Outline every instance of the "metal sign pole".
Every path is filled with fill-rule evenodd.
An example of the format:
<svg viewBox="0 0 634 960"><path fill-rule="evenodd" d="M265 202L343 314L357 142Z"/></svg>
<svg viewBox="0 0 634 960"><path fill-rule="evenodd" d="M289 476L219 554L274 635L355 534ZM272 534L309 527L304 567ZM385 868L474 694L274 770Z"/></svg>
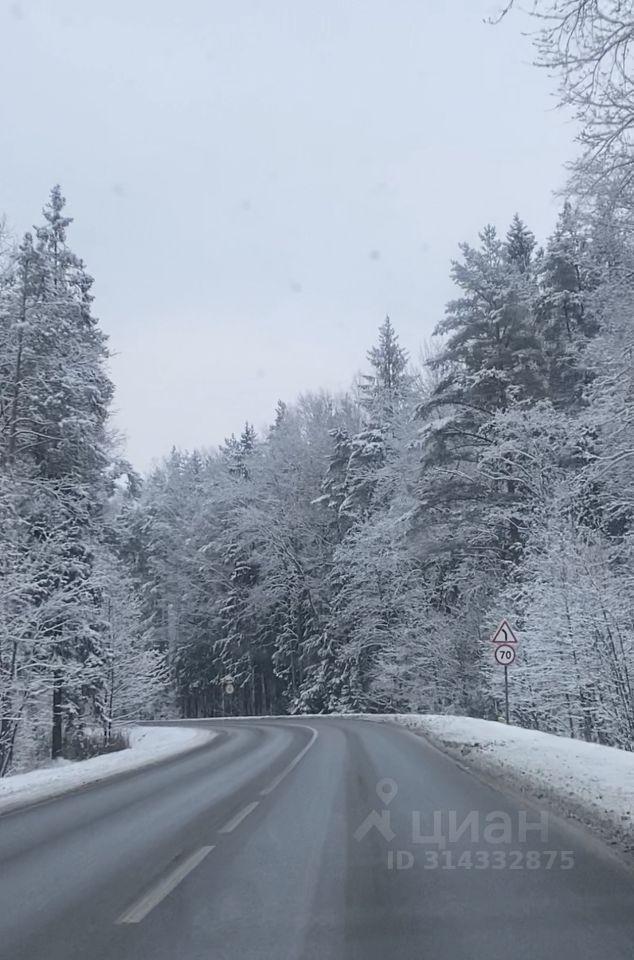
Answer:
<svg viewBox="0 0 634 960"><path fill-rule="evenodd" d="M508 667L515 662L518 645L518 638L505 617L491 638L494 645L494 659L496 663L504 668L505 715L506 725L510 724L509 692L508 681Z"/></svg>

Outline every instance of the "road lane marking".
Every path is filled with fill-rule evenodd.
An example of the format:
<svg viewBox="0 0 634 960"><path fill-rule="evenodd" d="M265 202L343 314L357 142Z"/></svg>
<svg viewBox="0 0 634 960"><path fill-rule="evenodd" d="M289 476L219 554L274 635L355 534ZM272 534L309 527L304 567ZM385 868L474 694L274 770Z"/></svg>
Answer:
<svg viewBox="0 0 634 960"><path fill-rule="evenodd" d="M214 848L214 845L202 847L192 854L169 874L157 883L155 887L137 901L116 920L116 924L132 924L139 923L193 871ZM306 745L280 773L264 788L260 791L260 796L268 796L298 764L313 745L318 736L318 731L311 727L304 727L312 731L311 739ZM218 832L224 834L232 832L258 807L260 801L253 801L240 810L237 814L220 828Z"/></svg>
<svg viewBox="0 0 634 960"><path fill-rule="evenodd" d="M197 850L165 877L151 890L137 901L116 920L116 924L128 924L139 923L155 907L184 880L187 875L196 868L209 853L213 850L215 846L205 846Z"/></svg>
<svg viewBox="0 0 634 960"><path fill-rule="evenodd" d="M289 764L282 771L278 776L260 791L260 796L266 796L272 792L282 781L299 763L308 751L313 745L318 736L318 731L310 726L306 728L312 730L312 736L309 742Z"/></svg>
<svg viewBox="0 0 634 960"><path fill-rule="evenodd" d="M222 827L217 831L220 833L230 833L259 805L259 801L254 801L250 803L240 811Z"/></svg>

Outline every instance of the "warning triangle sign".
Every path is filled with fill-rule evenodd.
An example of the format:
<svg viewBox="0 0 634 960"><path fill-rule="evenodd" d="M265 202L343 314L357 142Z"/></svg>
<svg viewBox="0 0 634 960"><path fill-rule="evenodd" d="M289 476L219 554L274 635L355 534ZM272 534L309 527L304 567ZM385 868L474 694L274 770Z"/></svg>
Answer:
<svg viewBox="0 0 634 960"><path fill-rule="evenodd" d="M491 639L493 643L517 644L518 640L513 630L506 619L503 619L500 625L497 629Z"/></svg>

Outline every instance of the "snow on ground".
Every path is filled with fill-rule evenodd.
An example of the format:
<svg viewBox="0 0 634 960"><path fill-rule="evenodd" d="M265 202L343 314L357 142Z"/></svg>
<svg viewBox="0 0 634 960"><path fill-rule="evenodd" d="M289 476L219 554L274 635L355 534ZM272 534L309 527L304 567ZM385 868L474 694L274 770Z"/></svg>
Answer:
<svg viewBox="0 0 634 960"><path fill-rule="evenodd" d="M175 727L129 727L130 748L77 762L57 761L46 767L29 772L6 777L0 780L0 814L16 808L54 797L94 782L100 781L114 775L142 767L189 750L217 735L209 730L195 729L189 726Z"/></svg>
<svg viewBox="0 0 634 960"><path fill-rule="evenodd" d="M540 800L545 800L564 813L579 819L628 851L634 853L634 753L496 722L466 717L431 715L397 715L392 719L420 733L468 766L479 770L490 779L497 780Z"/></svg>

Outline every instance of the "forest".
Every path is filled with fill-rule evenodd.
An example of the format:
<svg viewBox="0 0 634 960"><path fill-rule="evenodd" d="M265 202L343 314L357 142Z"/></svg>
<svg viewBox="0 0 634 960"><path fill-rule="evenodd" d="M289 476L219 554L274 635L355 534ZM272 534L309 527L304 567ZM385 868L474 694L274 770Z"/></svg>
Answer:
<svg viewBox="0 0 634 960"><path fill-rule="evenodd" d="M120 724L134 718L337 712L457 713L496 719L504 712L500 670L493 662L489 637L504 615L514 624L522 644L510 674L512 723L632 749L634 742L634 161L630 133L634 111L631 77L618 71L618 56L628 57L634 26L611 42L593 4L582 4L588 19L561 19L540 33L540 56L562 77L562 100L581 121L581 152L560 195L560 212L551 236L535 238L528 220L509 210L509 224L484 225L476 243L461 243L450 271L456 293L420 358L408 356L398 340L398 316L368 318L368 343L358 345L362 373L344 395L316 392L280 400L271 426L259 433L250 422L216 449L175 450L144 478L126 461L109 419L114 390L108 371L109 343L93 313L92 279L72 246L72 225L60 187L52 189L38 226L18 240L4 230L0 244L0 776L36 764L45 757L84 755L95 729L106 745Z"/></svg>

